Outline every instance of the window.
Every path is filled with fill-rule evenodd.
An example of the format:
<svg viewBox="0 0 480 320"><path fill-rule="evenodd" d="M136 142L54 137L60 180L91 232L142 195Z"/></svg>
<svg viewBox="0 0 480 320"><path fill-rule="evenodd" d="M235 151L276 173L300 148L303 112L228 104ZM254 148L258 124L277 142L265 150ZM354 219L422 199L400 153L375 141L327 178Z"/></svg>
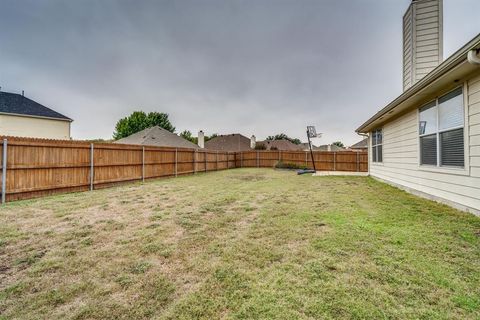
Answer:
<svg viewBox="0 0 480 320"><path fill-rule="evenodd" d="M377 129L372 132L372 162L381 162L383 161L382 146L383 138L381 129Z"/></svg>
<svg viewBox="0 0 480 320"><path fill-rule="evenodd" d="M464 167L464 113L462 88L458 88L421 108L419 114L420 156L420 163L423 165Z"/></svg>

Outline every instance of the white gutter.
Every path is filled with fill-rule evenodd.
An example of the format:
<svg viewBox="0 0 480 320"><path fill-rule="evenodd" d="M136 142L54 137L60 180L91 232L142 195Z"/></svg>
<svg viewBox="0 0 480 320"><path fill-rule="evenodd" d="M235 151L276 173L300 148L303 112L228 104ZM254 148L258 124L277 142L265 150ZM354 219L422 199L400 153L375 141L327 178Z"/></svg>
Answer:
<svg viewBox="0 0 480 320"><path fill-rule="evenodd" d="M480 65L480 58L477 56L479 49L473 49L468 52L467 59L470 64L476 65Z"/></svg>

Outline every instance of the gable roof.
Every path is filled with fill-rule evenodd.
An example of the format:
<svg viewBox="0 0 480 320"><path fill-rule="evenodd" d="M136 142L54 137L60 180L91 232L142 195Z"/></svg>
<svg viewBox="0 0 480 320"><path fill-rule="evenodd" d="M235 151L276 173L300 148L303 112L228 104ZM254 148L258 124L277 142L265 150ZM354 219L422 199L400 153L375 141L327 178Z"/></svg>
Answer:
<svg viewBox="0 0 480 320"><path fill-rule="evenodd" d="M350 149L363 149L368 147L368 139L366 138L356 143L351 146L350 145Z"/></svg>
<svg viewBox="0 0 480 320"><path fill-rule="evenodd" d="M292 151L298 151L303 150L302 146L301 145L297 145L288 140L282 139L278 139L280 140L269 140L261 141L257 142L257 145L264 145L266 149L266 150L270 150L275 149L273 150Z"/></svg>
<svg viewBox="0 0 480 320"><path fill-rule="evenodd" d="M476 49L477 55L480 48L480 33L478 35L421 79L360 126L355 132L366 133L382 125L392 119L426 102L426 100L435 98L438 91L448 87L454 88L459 85L455 82L459 79L479 70L478 66L472 64L468 62L468 53Z"/></svg>
<svg viewBox="0 0 480 320"><path fill-rule="evenodd" d="M298 146L302 147L300 148L305 151L309 151L310 149L309 143L307 142L303 143L302 143ZM312 142L312 149L313 151L318 150L319 147L314 145Z"/></svg>
<svg viewBox="0 0 480 320"><path fill-rule="evenodd" d="M181 137L176 134L169 131L158 126L154 126L143 130L121 139L114 142L115 143L140 145L153 146L166 147L187 148L200 149L197 145Z"/></svg>
<svg viewBox="0 0 480 320"><path fill-rule="evenodd" d="M240 134L230 134L226 135L221 135L211 139L205 142L205 149L215 150L222 151L244 151L251 150L250 145L250 139Z"/></svg>
<svg viewBox="0 0 480 320"><path fill-rule="evenodd" d="M329 145L328 144L326 145L321 145L316 149L314 150L323 151L343 151L346 149L333 144Z"/></svg>
<svg viewBox="0 0 480 320"><path fill-rule="evenodd" d="M36 102L22 95L13 93L5 92L0 92L0 113L16 115L35 117L48 118L61 120L68 121L73 121L73 120L59 113Z"/></svg>

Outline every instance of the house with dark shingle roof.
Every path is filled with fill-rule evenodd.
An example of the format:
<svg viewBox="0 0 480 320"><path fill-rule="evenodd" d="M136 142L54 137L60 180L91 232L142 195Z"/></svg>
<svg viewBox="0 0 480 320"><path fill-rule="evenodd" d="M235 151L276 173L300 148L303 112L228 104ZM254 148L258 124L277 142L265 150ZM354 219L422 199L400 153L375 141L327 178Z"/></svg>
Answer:
<svg viewBox="0 0 480 320"><path fill-rule="evenodd" d="M181 137L176 134L169 131L158 126L154 126L143 130L133 134L129 136L118 140L113 143L125 144L140 145L151 146L166 147L185 148L200 149L197 145Z"/></svg>
<svg viewBox="0 0 480 320"><path fill-rule="evenodd" d="M72 119L65 116L37 102L26 97L22 94L11 93L7 92L0 92L0 135L5 136L32 137L36 138L59 139L70 139L70 131Z"/></svg>
<svg viewBox="0 0 480 320"><path fill-rule="evenodd" d="M229 134L225 135L220 135L205 142L205 149L235 152L252 150L252 142L255 146L255 138L254 136L250 139L240 134Z"/></svg>
<svg viewBox="0 0 480 320"><path fill-rule="evenodd" d="M368 138L366 138L350 146L349 149L356 151L367 151L368 149Z"/></svg>
<svg viewBox="0 0 480 320"><path fill-rule="evenodd" d="M257 146L261 146L266 150L272 150L291 151L302 151L303 149L301 145L297 145L288 140L284 139L278 139L276 140L269 140L261 141L257 142Z"/></svg>

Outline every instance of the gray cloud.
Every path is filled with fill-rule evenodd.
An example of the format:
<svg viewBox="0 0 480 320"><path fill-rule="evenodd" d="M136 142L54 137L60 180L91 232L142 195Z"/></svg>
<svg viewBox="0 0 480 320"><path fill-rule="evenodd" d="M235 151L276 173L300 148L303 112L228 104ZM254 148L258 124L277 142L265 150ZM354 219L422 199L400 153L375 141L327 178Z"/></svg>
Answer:
<svg viewBox="0 0 480 320"><path fill-rule="evenodd" d="M373 113L401 92L401 19L409 0L376 1L372 0L344 1L242 0L124 1L49 1L0 0L0 85L7 91L25 91L28 96L73 118L73 138L111 137L116 120L137 109L168 112L178 130L188 129L195 132L201 128L207 132L255 134L262 139L267 135L282 132L303 138L305 125L314 123L319 131L326 133L319 143L342 140L350 145L359 139L353 130ZM480 31L476 14L480 9L480 2L473 0L445 0L445 56L450 54Z"/></svg>

